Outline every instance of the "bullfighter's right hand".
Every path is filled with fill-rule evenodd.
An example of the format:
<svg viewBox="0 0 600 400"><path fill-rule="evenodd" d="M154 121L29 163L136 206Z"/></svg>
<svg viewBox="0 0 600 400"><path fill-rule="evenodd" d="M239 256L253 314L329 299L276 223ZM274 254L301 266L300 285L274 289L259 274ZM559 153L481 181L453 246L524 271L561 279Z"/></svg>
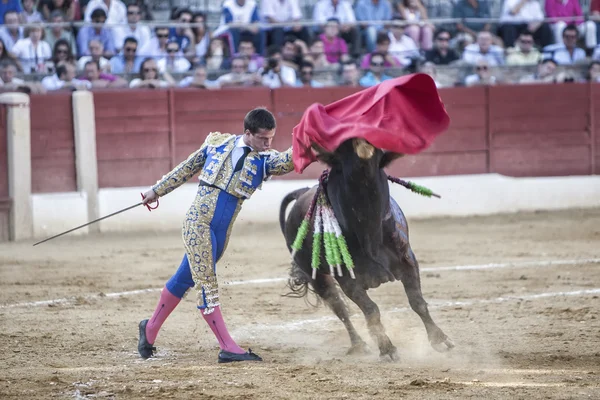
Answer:
<svg viewBox="0 0 600 400"><path fill-rule="evenodd" d="M153 189L150 189L143 194L144 198L142 201L143 206L144 205L151 204L157 201L159 197L154 191Z"/></svg>

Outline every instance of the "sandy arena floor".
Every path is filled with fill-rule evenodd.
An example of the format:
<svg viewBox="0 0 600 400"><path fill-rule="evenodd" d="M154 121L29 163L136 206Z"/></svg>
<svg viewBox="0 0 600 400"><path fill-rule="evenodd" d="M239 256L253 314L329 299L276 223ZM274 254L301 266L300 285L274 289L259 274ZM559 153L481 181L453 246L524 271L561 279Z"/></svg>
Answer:
<svg viewBox="0 0 600 400"><path fill-rule="evenodd" d="M382 311L383 324L402 357L399 363L382 362L356 305L350 305L357 328L374 351L369 356L346 357L349 340L343 326L326 307L312 308L299 299L283 297L289 257L277 225L239 225L234 231L228 252L218 267L225 316L234 338L265 358L263 363L217 365L217 343L195 308L195 295L188 296L165 324L157 340L158 357L143 362L136 353L138 321L150 317L159 296L158 290L176 269L183 254L180 233L109 235L61 238L32 248L31 243L0 244L0 399L76 398L81 399L370 399L600 399L600 209L474 218L410 221L412 244L421 263L423 291L435 321L458 345L452 353L438 354L428 345L424 328L418 316L410 310L401 283L388 284L370 292ZM473 266L469 268L442 268L438 267Z"/></svg>

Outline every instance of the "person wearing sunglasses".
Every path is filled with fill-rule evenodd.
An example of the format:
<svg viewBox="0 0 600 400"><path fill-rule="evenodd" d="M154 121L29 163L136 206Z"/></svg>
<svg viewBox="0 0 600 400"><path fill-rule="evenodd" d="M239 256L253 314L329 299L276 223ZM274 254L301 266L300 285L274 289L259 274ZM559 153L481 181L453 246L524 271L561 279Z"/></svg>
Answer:
<svg viewBox="0 0 600 400"><path fill-rule="evenodd" d="M121 51L125 43L125 39L131 37L136 39L138 48L141 48L149 42L151 37L151 32L148 26L139 24L141 17L141 10L138 4L133 3L128 5L127 6L127 25L120 26L113 29L115 42L115 47L117 51Z"/></svg>
<svg viewBox="0 0 600 400"><path fill-rule="evenodd" d="M481 57L477 62L475 69L475 74L470 75L465 78L465 86L492 85L496 84L497 80L495 76L491 73L490 69L490 65L487 59Z"/></svg>
<svg viewBox="0 0 600 400"><path fill-rule="evenodd" d="M541 54L534 46L534 39L532 33L528 31L523 31L520 35L518 41L516 42L517 46L507 49L507 65L518 65L522 66L527 65L537 65L542 58Z"/></svg>
<svg viewBox="0 0 600 400"><path fill-rule="evenodd" d="M586 59L586 53L584 49L577 47L578 33L578 29L576 25L568 25L563 31L562 42L547 46L542 49L544 59L551 58L559 65L571 65L576 64Z"/></svg>
<svg viewBox="0 0 600 400"><path fill-rule="evenodd" d="M88 45L91 40L98 40L102 45L104 49L104 56L108 58L112 57L115 53L114 40L111 30L104 26L107 20L106 13L102 8L96 8L91 14L91 19L92 25L88 25L81 27L77 36L78 51L80 56L85 56L90 55Z"/></svg>
<svg viewBox="0 0 600 400"><path fill-rule="evenodd" d="M503 38L505 48L513 47L521 31L527 30L531 32L536 43L543 47L552 44L554 41L552 30L548 24L543 22L544 18L544 13L539 0L505 0L500 18L501 25L498 30L498 34Z"/></svg>
<svg viewBox="0 0 600 400"><path fill-rule="evenodd" d="M369 71L361 78L359 82L362 87L369 87L374 86L384 81L392 78L384 73L385 55L381 53L372 53L370 59Z"/></svg>
<svg viewBox="0 0 600 400"><path fill-rule="evenodd" d="M169 41L169 28L164 26L159 26L155 28L155 36L150 39L145 45L139 47L138 54L143 57L151 57L157 59L157 60L167 55L166 48Z"/></svg>
<svg viewBox="0 0 600 400"><path fill-rule="evenodd" d="M166 88L175 85L175 81L168 72L162 74L165 79L161 79L156 61L152 58L146 58L142 63L140 67L140 73L139 78L133 79L130 83L129 88L145 88L149 89Z"/></svg>
<svg viewBox="0 0 600 400"><path fill-rule="evenodd" d="M166 48L167 56L158 60L157 64L160 73L168 72L173 73L180 73L185 72L190 70L191 66L190 62L185 58L180 50L179 45L177 41L169 41Z"/></svg>
<svg viewBox="0 0 600 400"><path fill-rule="evenodd" d="M313 64L307 61L303 61L300 66L299 77L297 81L297 87L303 87L322 88L326 86L319 81L314 80L314 68Z"/></svg>
<svg viewBox="0 0 600 400"><path fill-rule="evenodd" d="M143 60L143 57L137 55L138 41L133 37L126 38L121 52L110 60L111 72L115 74L126 74L139 73L141 64Z"/></svg>
<svg viewBox="0 0 600 400"><path fill-rule="evenodd" d="M450 48L450 44L451 36L449 30L441 29L436 33L434 47L430 50L425 53L425 58L427 62L431 62L437 65L447 65L459 59L458 55L454 50Z"/></svg>

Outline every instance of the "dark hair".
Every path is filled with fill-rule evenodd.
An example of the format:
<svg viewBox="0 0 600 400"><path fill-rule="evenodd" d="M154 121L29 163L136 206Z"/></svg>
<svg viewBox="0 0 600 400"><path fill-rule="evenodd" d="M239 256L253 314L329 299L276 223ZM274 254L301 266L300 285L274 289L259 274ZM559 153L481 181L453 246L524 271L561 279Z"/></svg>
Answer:
<svg viewBox="0 0 600 400"><path fill-rule="evenodd" d="M137 45L138 45L138 42L136 38L131 36L128 37L124 39L124 45L128 43L133 43Z"/></svg>
<svg viewBox="0 0 600 400"><path fill-rule="evenodd" d="M193 19L194 14L191 10L190 8L185 7L181 8L176 8L172 11L170 20L179 19L181 15L185 13L189 14Z"/></svg>
<svg viewBox="0 0 600 400"><path fill-rule="evenodd" d="M553 63L556 67L558 65L556 61L554 59L550 58L545 58L547 59L543 59L539 64L541 65L551 62L549 63Z"/></svg>
<svg viewBox="0 0 600 400"><path fill-rule="evenodd" d="M391 41L387 33L388 32L379 32L377 35L376 40L376 44L382 44L386 42L391 42Z"/></svg>
<svg viewBox="0 0 600 400"><path fill-rule="evenodd" d="M327 19L326 22L327 23L331 22L335 22L339 25L341 25L341 23L339 19L335 17L331 17Z"/></svg>
<svg viewBox="0 0 600 400"><path fill-rule="evenodd" d="M101 8L96 8L91 14L90 18L92 19L90 20L96 19L94 18L104 17L105 20L107 17L107 15L105 11Z"/></svg>
<svg viewBox="0 0 600 400"><path fill-rule="evenodd" d="M249 130L253 134L258 133L260 129L268 130L272 130L276 128L276 122L274 117L272 113L265 108L260 107L254 109L247 113L244 119L244 131Z"/></svg>
<svg viewBox="0 0 600 400"><path fill-rule="evenodd" d="M90 60L85 63L84 67L87 67L87 65L92 64L96 66L99 72L100 70L100 65L98 61L94 60Z"/></svg>
<svg viewBox="0 0 600 400"><path fill-rule="evenodd" d="M308 61L302 61L302 63L300 65L300 70L301 70L306 67L309 67L314 70L314 64L312 62Z"/></svg>
<svg viewBox="0 0 600 400"><path fill-rule="evenodd" d="M2 69L7 68L11 66L15 68L16 69L18 69L16 63L13 61L9 59L5 59L0 62L0 69Z"/></svg>
<svg viewBox="0 0 600 400"><path fill-rule="evenodd" d="M280 47L274 44L272 45L270 45L267 49L267 57L271 57L275 55L276 54L281 53Z"/></svg>
<svg viewBox="0 0 600 400"><path fill-rule="evenodd" d="M573 24L568 24L563 30L562 34L565 35L563 34L567 31L575 31L577 34L578 30L577 26Z"/></svg>
<svg viewBox="0 0 600 400"><path fill-rule="evenodd" d="M446 29L445 28L441 28L437 30L435 34L435 38L437 39L441 34L446 33L451 36L450 32Z"/></svg>
<svg viewBox="0 0 600 400"><path fill-rule="evenodd" d="M57 57L57 53L58 47L62 46L66 46L67 48L67 56L66 61L70 62L74 62L73 52L72 49L71 45L69 41L65 39L58 39L55 43L53 48L52 57L52 61L53 61L55 65L59 62Z"/></svg>
<svg viewBox="0 0 600 400"><path fill-rule="evenodd" d="M59 79L62 75L67 73L67 69L66 67L67 63L60 63L60 64L56 66L56 74Z"/></svg>
<svg viewBox="0 0 600 400"><path fill-rule="evenodd" d="M143 80L145 79L143 75L144 72L143 71L146 63L147 63L154 60L154 58L150 57L148 57L144 59L140 65L139 72L139 78ZM158 70L157 72L157 77L158 75Z"/></svg>

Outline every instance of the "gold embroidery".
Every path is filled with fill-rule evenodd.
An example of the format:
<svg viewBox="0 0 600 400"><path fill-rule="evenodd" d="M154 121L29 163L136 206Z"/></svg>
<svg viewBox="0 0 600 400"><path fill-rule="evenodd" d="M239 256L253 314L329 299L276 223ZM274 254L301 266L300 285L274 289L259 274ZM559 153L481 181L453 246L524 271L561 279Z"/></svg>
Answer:
<svg viewBox="0 0 600 400"><path fill-rule="evenodd" d="M266 161L266 169L267 175L273 175L278 176L286 174L294 170L292 155L292 146L284 152L278 152L274 150L259 153L267 156Z"/></svg>

